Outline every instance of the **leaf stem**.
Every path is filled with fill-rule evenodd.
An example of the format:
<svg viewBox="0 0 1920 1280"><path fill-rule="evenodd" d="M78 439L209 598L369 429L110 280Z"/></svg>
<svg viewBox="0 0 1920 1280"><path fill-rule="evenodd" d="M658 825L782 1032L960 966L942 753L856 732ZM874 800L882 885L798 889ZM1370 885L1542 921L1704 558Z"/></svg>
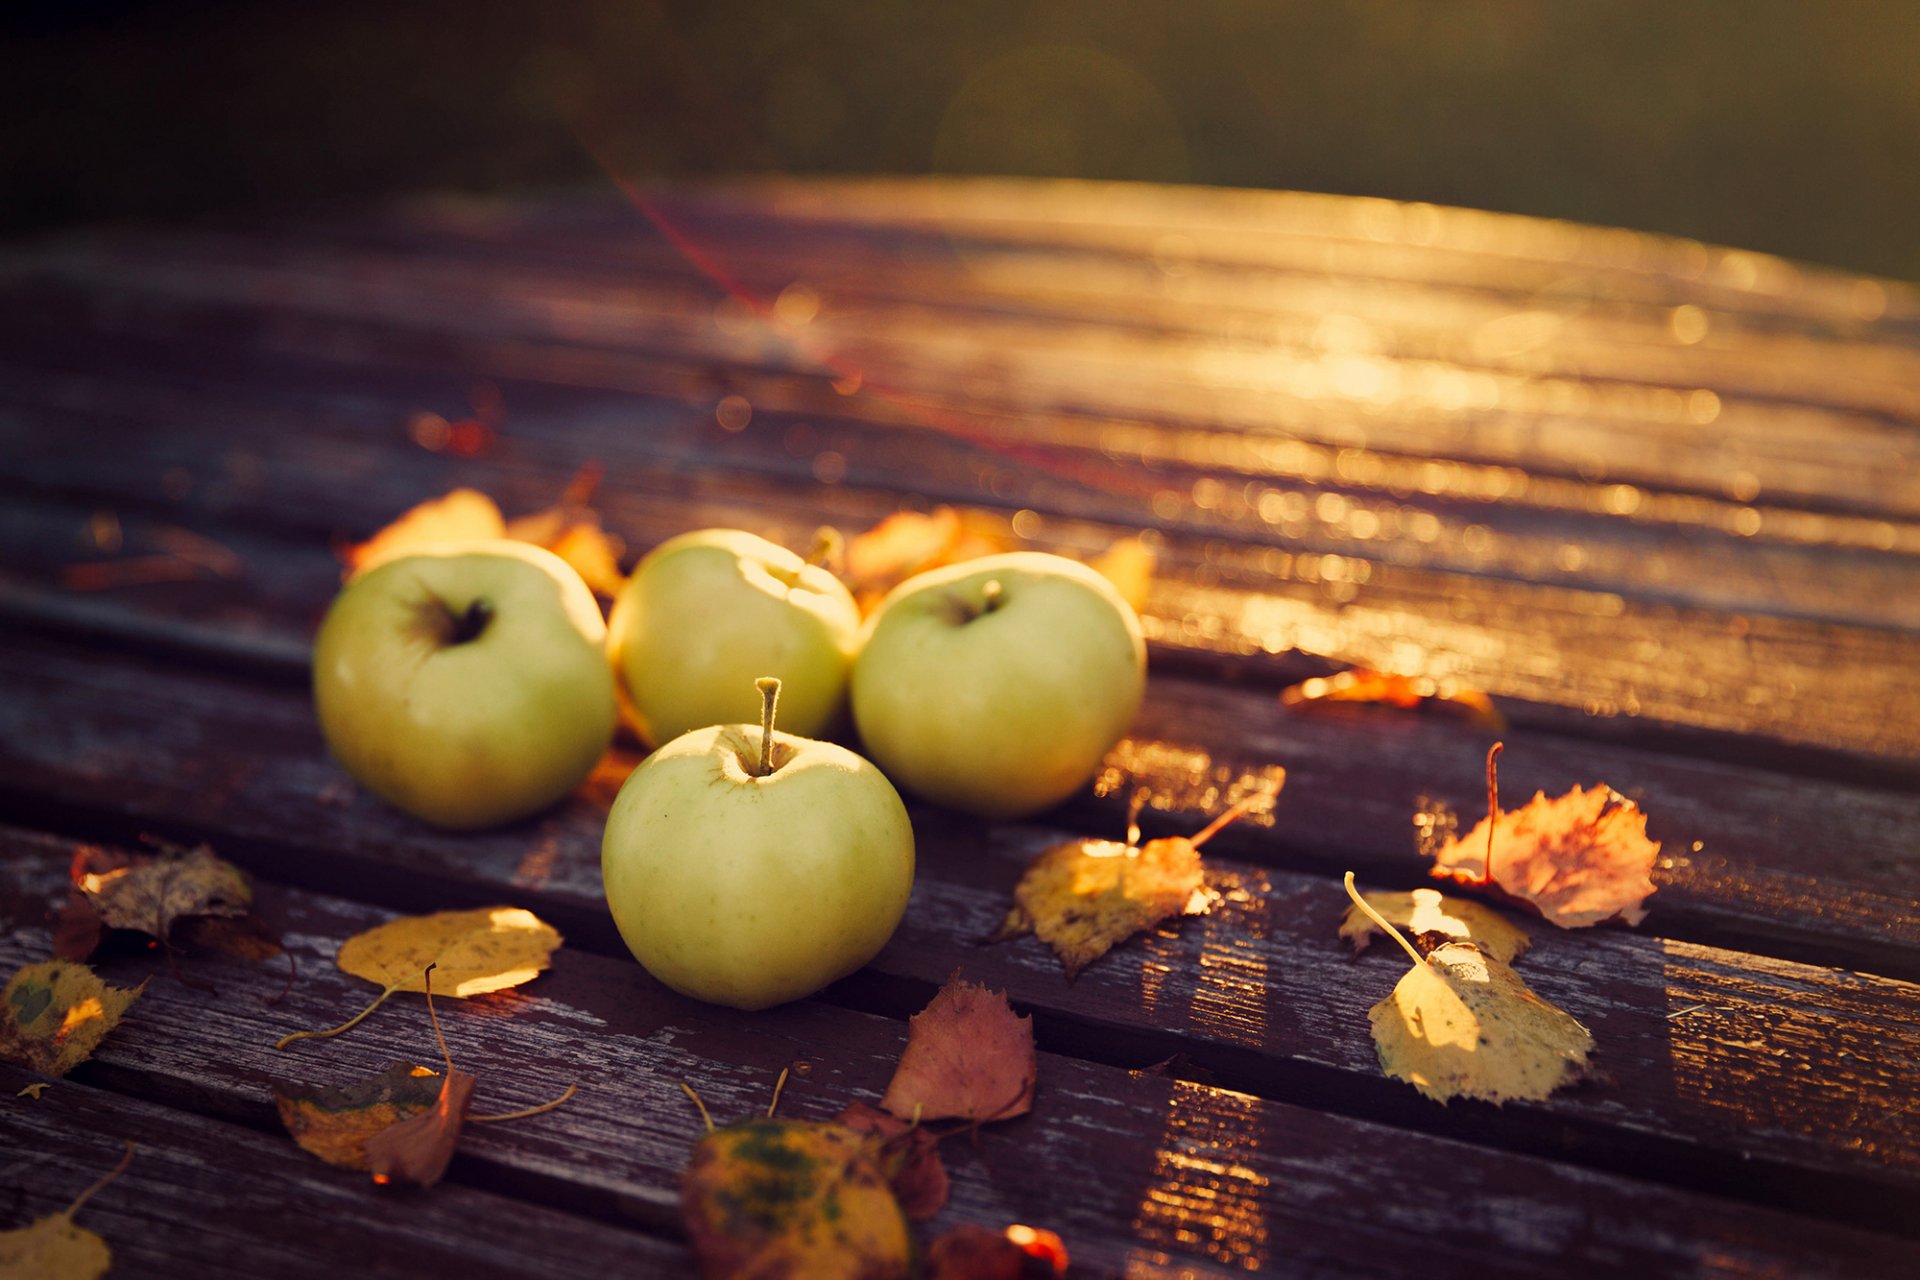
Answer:
<svg viewBox="0 0 1920 1280"><path fill-rule="evenodd" d="M572 1098L578 1091L577 1084L570 1083L560 1096L545 1103L508 1113L488 1115L471 1115L467 1117L467 1122L496 1122L514 1120L535 1116L557 1108Z"/></svg>
<svg viewBox="0 0 1920 1280"><path fill-rule="evenodd" d="M368 1016L398 990L400 986L396 984L387 987L363 1010L348 1020L330 1029L297 1031L281 1038L275 1045L276 1049L284 1050L291 1042L309 1038L330 1038L346 1031Z"/></svg>
<svg viewBox="0 0 1920 1280"><path fill-rule="evenodd" d="M1489 749L1486 759L1488 798L1488 845L1483 867L1482 885L1494 884L1493 865L1493 851L1495 830L1499 814L1498 804L1497 759L1504 747L1504 742L1496 741Z"/></svg>
<svg viewBox="0 0 1920 1280"><path fill-rule="evenodd" d="M83 1191L63 1213L62 1217L70 1222L87 1201L121 1175L130 1164L137 1148L131 1140L127 1140L125 1154L114 1168Z"/></svg>
<svg viewBox="0 0 1920 1280"><path fill-rule="evenodd" d="M704 1103L699 1096L687 1082L681 1081L681 1088L694 1103L702 1116L709 1133L715 1132L715 1126Z"/></svg>
<svg viewBox="0 0 1920 1280"><path fill-rule="evenodd" d="M782 682L776 677L761 677L754 682L762 697L762 711L760 753L756 777L766 777L774 771L772 761L774 722L777 701Z"/></svg>
<svg viewBox="0 0 1920 1280"><path fill-rule="evenodd" d="M772 1119L776 1109L785 1085L789 1077L790 1068L784 1066L776 1082L767 1112L767 1118Z"/></svg>
<svg viewBox="0 0 1920 1280"><path fill-rule="evenodd" d="M1263 800L1271 800L1270 796L1262 792L1253 792L1244 796L1229 809L1211 822L1188 842L1197 849L1221 830L1249 812Z"/></svg>
<svg viewBox="0 0 1920 1280"><path fill-rule="evenodd" d="M1380 928L1394 939L1407 953L1416 965L1424 964L1425 960L1399 930L1389 922L1356 891L1353 872L1347 871L1344 878L1344 887L1347 894L1361 911Z"/></svg>
<svg viewBox="0 0 1920 1280"><path fill-rule="evenodd" d="M450 1082L454 1070L450 1054L439 1023L432 999L431 974L437 966L436 962L427 965L423 972L423 979L426 1001L436 1039L442 1051Z"/></svg>

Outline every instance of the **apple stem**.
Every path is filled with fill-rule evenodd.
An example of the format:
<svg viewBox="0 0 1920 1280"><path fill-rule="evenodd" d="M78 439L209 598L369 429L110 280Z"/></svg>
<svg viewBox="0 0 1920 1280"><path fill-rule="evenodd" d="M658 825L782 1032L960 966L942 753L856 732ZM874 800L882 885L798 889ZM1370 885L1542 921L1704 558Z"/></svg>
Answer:
<svg viewBox="0 0 1920 1280"><path fill-rule="evenodd" d="M840 562L844 552L844 539L838 530L830 526L822 526L815 531L813 544L804 562L808 567L826 567L832 572Z"/></svg>
<svg viewBox="0 0 1920 1280"><path fill-rule="evenodd" d="M772 756L775 710L782 681L773 677L760 677L755 683L762 696L762 732L757 776L766 777L773 772Z"/></svg>
<svg viewBox="0 0 1920 1280"><path fill-rule="evenodd" d="M1407 952L1417 967L1426 961L1400 931L1389 922L1357 892L1354 882L1354 873L1347 871L1344 878L1345 891L1355 904L1372 922L1390 936Z"/></svg>
<svg viewBox="0 0 1920 1280"><path fill-rule="evenodd" d="M996 610L1003 602L1004 588L999 580L995 579L987 582L982 588L983 612L990 613Z"/></svg>

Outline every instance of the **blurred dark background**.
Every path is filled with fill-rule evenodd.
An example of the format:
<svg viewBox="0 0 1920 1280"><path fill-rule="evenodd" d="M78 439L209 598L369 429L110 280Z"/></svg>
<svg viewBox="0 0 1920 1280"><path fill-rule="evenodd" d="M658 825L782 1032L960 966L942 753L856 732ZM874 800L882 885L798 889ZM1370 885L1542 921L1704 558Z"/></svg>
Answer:
<svg viewBox="0 0 1920 1280"><path fill-rule="evenodd" d="M1044 174L1303 189L1417 199L1661 231L1920 280L1920 4L1912 0L1559 0L1059 0L983 0L933 5L899 0L340 0L310 4L199 0L15 0L0 8L0 228L9 235L84 221L184 219L246 209L298 210L371 194L453 190L492 192L603 182L603 166L636 177L752 172Z"/></svg>

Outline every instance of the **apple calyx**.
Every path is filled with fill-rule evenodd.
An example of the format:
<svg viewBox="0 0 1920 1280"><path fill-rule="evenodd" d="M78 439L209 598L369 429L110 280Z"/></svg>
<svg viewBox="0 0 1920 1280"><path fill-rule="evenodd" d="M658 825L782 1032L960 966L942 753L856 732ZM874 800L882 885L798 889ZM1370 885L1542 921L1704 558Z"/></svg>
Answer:
<svg viewBox="0 0 1920 1280"><path fill-rule="evenodd" d="M495 617L491 601L483 597L474 599L463 611L457 612L442 598L430 595L419 604L418 620L421 631L433 641L436 647L451 647L475 641L484 633Z"/></svg>
<svg viewBox="0 0 1920 1280"><path fill-rule="evenodd" d="M774 771L773 752L773 737L775 713L781 682L777 677L761 677L754 682L762 697L762 711L760 751L757 767L753 772L756 777L766 777Z"/></svg>

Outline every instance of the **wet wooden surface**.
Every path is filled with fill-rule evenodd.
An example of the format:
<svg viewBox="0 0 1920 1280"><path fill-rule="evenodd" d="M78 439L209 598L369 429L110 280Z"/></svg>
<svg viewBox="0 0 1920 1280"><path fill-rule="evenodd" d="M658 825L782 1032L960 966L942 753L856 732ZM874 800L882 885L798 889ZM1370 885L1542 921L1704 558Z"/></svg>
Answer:
<svg viewBox="0 0 1920 1280"><path fill-rule="evenodd" d="M249 871L301 964L287 1000L267 1007L283 970L195 960L220 997L161 977L93 1061L31 1102L5 1075L5 1227L61 1206L135 1139L144 1155L82 1215L134 1273L548 1273L685 1267L673 1196L698 1123L681 1080L724 1116L761 1107L782 1067L796 1067L782 1110L817 1117L883 1090L910 1016L956 967L1033 1013L1043 1053L1036 1111L953 1154L954 1201L931 1226L1022 1221L1058 1230L1087 1274L1907 1273L1920 1229L1920 856L1920 303L1908 289L1689 243L1463 212L1318 197L980 182L790 184L495 204L444 202L280 224L70 235L0 251L0 968L38 959L74 844L204 839ZM546 506L583 463L606 468L598 506L631 555L686 528L734 524L801 546L823 522L852 533L896 510L952 501L997 511L1033 546L1085 553L1145 530L1160 562L1147 604L1149 699L1095 788L1033 821L989 825L913 804L920 872L902 931L868 969L807 1002L748 1017L667 994L629 960L597 895L600 823L635 750L620 746L579 793L546 815L480 836L434 833L359 793L324 753L305 688L308 640L340 577L332 549L456 484L485 488L512 514ZM1440 1106L1379 1075L1365 1017L1402 968L1379 948L1350 961L1335 936L1343 869L1383 888L1422 883L1411 818L1430 799L1478 814L1488 730L1444 713L1284 711L1278 687L1357 663L1484 688L1506 716L1505 795L1605 781L1640 801L1664 853L1641 929L1537 933L1525 977L1595 1031L1602 1078L1538 1104ZM268 1083L337 1080L424 1052L417 1001L325 1046L270 1047L281 1033L333 1020L359 987L329 963L341 938L396 912L521 903L560 926L569 944L538 983L449 1009L448 1040L491 1111L582 1088L561 1112L469 1133L444 1187L399 1198L308 1159L278 1134ZM1122 947L1071 985L1033 940L984 948L1024 859L1064 834L1116 835L1129 793L1147 792L1149 834L1188 830L1285 770L1272 820L1230 828L1208 851L1220 907ZM157 962L118 953L102 971L134 981ZM447 426L480 415L489 429L461 452Z"/></svg>

